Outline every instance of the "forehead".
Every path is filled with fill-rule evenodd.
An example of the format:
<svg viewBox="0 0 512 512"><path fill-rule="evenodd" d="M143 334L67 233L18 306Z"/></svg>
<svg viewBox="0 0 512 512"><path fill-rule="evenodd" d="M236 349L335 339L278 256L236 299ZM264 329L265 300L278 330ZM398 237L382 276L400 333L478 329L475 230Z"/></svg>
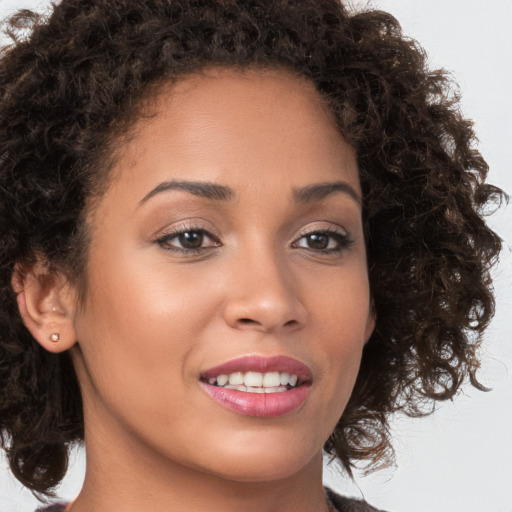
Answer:
<svg viewBox="0 0 512 512"><path fill-rule="evenodd" d="M144 107L145 114L136 123L131 131L129 140L119 141L115 169L117 175L125 181L137 180L141 187L150 188L155 181L175 178L221 182L227 181L244 186L262 177L262 172L271 168L272 172L266 174L266 179L292 179L298 187L308 183L318 174L318 181L338 179L340 170L347 175L355 187L359 186L358 173L354 150L341 136L333 114L312 83L304 78L282 70L236 70L212 68L181 79L177 82L163 85Z"/></svg>

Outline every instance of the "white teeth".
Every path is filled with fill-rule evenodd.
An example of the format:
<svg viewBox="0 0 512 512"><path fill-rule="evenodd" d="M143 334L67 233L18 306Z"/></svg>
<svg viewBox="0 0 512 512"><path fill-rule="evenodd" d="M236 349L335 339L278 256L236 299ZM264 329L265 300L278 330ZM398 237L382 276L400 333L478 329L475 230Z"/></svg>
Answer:
<svg viewBox="0 0 512 512"><path fill-rule="evenodd" d="M263 378L262 374L258 372L249 372L245 373L243 381L245 386L257 387L261 387L262 386Z"/></svg>
<svg viewBox="0 0 512 512"><path fill-rule="evenodd" d="M232 385L242 385L244 382L244 374L240 372L236 372L229 375L229 384Z"/></svg>
<svg viewBox="0 0 512 512"><path fill-rule="evenodd" d="M216 379L218 387L219 386L224 386L228 383L229 377L226 375L219 375Z"/></svg>
<svg viewBox="0 0 512 512"><path fill-rule="evenodd" d="M280 385L280 373L278 372L268 372L270 373L265 373L263 377L263 387L267 388L268 387L275 387Z"/></svg>
<svg viewBox="0 0 512 512"><path fill-rule="evenodd" d="M249 387L242 385L233 385L227 384L222 388L227 389L233 389L238 391L242 391L251 393L262 394L267 394L287 391L287 386L268 387L270 388L258 387Z"/></svg>
<svg viewBox="0 0 512 512"><path fill-rule="evenodd" d="M245 391L247 390L246 386L240 385L234 385L228 384L223 387L226 389L235 389L239 391Z"/></svg>
<svg viewBox="0 0 512 512"><path fill-rule="evenodd" d="M277 386L275 387L263 388L265 393L267 394L269 393L273 393L287 391L287 387L285 386Z"/></svg>
<svg viewBox="0 0 512 512"><path fill-rule="evenodd" d="M294 387L298 381L298 376L287 372L271 372L263 373L250 371L245 373L239 372L235 372L228 375L222 374L216 377L212 377L207 380L210 385L215 385L229 389L233 389L255 393L269 393L287 391L287 386Z"/></svg>

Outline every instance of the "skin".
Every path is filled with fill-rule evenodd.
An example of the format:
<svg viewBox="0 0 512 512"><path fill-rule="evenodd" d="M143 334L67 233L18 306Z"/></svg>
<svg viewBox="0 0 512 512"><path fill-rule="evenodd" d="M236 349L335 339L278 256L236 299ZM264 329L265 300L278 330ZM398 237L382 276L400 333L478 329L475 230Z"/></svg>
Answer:
<svg viewBox="0 0 512 512"><path fill-rule="evenodd" d="M233 71L213 69L164 87L152 107L156 115L137 123L129 141L120 143L112 182L88 219L92 237L88 254L86 298L80 305L75 288L61 275L49 274L41 263L13 279L24 321L41 344L54 352L70 348L84 399L87 469L83 490L70 509L74 512L120 510L124 512L152 510L295 512L327 509L322 488L322 447L345 408L358 372L362 350L373 328L361 214L360 189L355 152L342 138L327 107L310 82L283 71ZM299 409L275 418L248 417L221 406L200 387L199 376L203 371L241 356L289 356L309 366L313 376L310 393ZM202 198L186 190L154 190L161 184L176 180L213 183L232 189L230 199ZM207 230L199 252L181 250L176 232ZM331 182L344 183L331 193L297 202L297 189ZM330 253L319 249L310 234L324 234ZM61 333L59 343L49 341L53 331Z"/></svg>

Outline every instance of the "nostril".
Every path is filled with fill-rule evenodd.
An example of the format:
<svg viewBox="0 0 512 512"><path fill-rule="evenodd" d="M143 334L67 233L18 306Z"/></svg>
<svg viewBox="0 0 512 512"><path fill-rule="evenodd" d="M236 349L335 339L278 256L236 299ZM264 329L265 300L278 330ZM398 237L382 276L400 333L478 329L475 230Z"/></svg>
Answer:
<svg viewBox="0 0 512 512"><path fill-rule="evenodd" d="M256 327L261 327L265 328L270 326L265 326L265 323L249 318L244 317L237 319L237 323L239 327L249 327L247 328ZM300 322L294 319L292 319L282 324L284 328L294 328L300 325Z"/></svg>
<svg viewBox="0 0 512 512"><path fill-rule="evenodd" d="M239 321L239 323L247 325L259 323L249 318L240 318Z"/></svg>

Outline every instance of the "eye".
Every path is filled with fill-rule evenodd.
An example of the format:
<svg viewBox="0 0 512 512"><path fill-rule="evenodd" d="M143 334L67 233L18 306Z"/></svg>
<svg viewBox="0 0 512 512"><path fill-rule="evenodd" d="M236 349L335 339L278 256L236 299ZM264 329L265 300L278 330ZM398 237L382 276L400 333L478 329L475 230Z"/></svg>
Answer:
<svg viewBox="0 0 512 512"><path fill-rule="evenodd" d="M324 230L320 231L316 231L305 234L293 243L292 246L296 248L300 248L327 253L333 253L340 252L349 247L352 241L348 234L332 230Z"/></svg>
<svg viewBox="0 0 512 512"><path fill-rule="evenodd" d="M221 244L218 238L203 228L187 228L183 227L166 234L157 239L156 242L162 247L167 250L179 252L192 252L196 253L202 250L220 246Z"/></svg>

